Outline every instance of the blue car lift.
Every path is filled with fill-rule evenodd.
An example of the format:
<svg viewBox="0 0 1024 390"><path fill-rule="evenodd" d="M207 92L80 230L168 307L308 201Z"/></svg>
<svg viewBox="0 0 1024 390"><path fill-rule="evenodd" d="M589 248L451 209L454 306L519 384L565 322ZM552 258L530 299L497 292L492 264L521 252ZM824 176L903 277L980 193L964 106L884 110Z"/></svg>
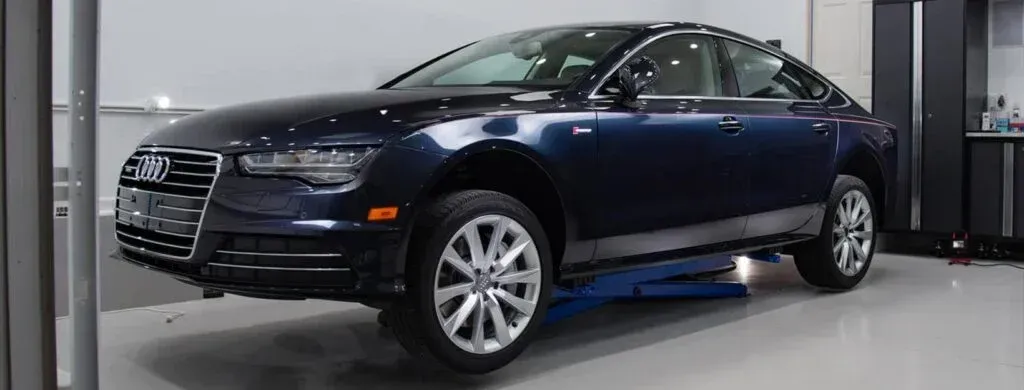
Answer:
<svg viewBox="0 0 1024 390"><path fill-rule="evenodd" d="M715 298L744 297L748 295L747 285L736 282L690 280L671 280L677 278L719 272L727 272L736 266L731 256L716 256L678 263L598 276L589 283L569 289L559 287L555 289L545 322L550 324L602 305L615 299L630 298ZM761 252L747 255L748 259L776 263L781 260L781 256L774 253Z"/></svg>

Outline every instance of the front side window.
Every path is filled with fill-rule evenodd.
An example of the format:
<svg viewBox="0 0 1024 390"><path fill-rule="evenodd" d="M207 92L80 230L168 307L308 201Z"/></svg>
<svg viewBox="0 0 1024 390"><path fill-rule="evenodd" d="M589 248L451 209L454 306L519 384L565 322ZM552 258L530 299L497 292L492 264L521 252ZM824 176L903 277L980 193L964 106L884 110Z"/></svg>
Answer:
<svg viewBox="0 0 1024 390"><path fill-rule="evenodd" d="M741 97L787 100L815 100L824 97L828 90L825 85L806 72L789 62L769 53L751 46L725 39L725 45L730 56Z"/></svg>
<svg viewBox="0 0 1024 390"><path fill-rule="evenodd" d="M712 97L723 96L723 77L716 50L714 38L701 35L672 35L660 39L648 45L636 54L633 59L645 56L651 58L660 68L660 76L652 85L641 91L641 95L662 96L691 96Z"/></svg>
<svg viewBox="0 0 1024 390"><path fill-rule="evenodd" d="M396 82L391 88L401 88L460 85L472 86L493 85L553 86L562 87L567 86L590 69L594 62L618 44L633 35L633 31L610 29L559 28L535 30L502 35L482 40L460 49L426 66Z"/></svg>

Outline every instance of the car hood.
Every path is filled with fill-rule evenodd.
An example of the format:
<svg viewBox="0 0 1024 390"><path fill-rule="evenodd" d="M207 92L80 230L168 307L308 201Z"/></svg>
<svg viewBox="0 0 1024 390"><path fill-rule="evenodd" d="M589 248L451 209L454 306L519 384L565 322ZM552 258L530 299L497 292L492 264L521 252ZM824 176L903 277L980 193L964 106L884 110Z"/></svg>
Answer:
<svg viewBox="0 0 1024 390"><path fill-rule="evenodd" d="M333 145L355 145L378 144L405 130L422 127L437 122L473 116L534 111L551 106L560 95L560 91L541 91L516 87L429 87L406 89L388 89L286 98L223 107L187 116L150 135L139 145L192 148L231 153Z"/></svg>

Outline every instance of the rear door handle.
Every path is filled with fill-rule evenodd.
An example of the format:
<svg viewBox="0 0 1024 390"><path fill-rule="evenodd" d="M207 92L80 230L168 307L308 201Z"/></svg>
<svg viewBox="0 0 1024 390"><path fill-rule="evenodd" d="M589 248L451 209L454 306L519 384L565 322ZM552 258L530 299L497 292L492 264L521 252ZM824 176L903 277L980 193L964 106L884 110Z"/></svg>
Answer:
<svg viewBox="0 0 1024 390"><path fill-rule="evenodd" d="M817 133L822 134L826 134L831 130L831 126L829 123L823 122L819 122L812 125L812 130Z"/></svg>
<svg viewBox="0 0 1024 390"><path fill-rule="evenodd" d="M742 122L738 120L735 117L727 116L722 119L719 123L720 130L730 133L737 133L745 129L744 128Z"/></svg>

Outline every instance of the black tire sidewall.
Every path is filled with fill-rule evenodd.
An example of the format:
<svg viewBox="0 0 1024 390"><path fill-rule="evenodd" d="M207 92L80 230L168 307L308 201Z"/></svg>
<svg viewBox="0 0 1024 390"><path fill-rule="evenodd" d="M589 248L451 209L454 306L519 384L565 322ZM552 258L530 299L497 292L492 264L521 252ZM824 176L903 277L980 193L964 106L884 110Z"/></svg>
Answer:
<svg viewBox="0 0 1024 390"><path fill-rule="evenodd" d="M864 265L858 273L852 276L844 274L840 269L833 256L833 244L832 229L837 210L841 201L845 195L855 190L861 192L868 202L872 215L873 221L877 221L877 211L873 196L866 184L856 177L842 175L837 178L830 195L819 235L796 253L796 261L799 271L806 281L816 286L830 289L847 290L856 286L864 279L872 263L877 242L877 222L873 225L871 242Z"/></svg>
<svg viewBox="0 0 1024 390"><path fill-rule="evenodd" d="M421 230L422 237L410 246L410 250L421 255L409 258L416 265L409 270L416 274L407 275L416 281L410 292L416 315L416 321L423 327L425 347L442 363L459 371L474 373L488 372L503 366L523 352L544 320L551 293L552 261L547 237L538 219L525 205L513 198L496 192L476 191L485 193L471 199L442 215L433 215L440 218L430 230ZM530 323L520 336L510 345L499 351L488 354L475 354L463 350L449 340L436 317L433 296L436 272L441 263L441 255L448 242L463 225L483 215L499 215L511 218L524 227L530 235L536 245L540 259L542 275L538 302Z"/></svg>

